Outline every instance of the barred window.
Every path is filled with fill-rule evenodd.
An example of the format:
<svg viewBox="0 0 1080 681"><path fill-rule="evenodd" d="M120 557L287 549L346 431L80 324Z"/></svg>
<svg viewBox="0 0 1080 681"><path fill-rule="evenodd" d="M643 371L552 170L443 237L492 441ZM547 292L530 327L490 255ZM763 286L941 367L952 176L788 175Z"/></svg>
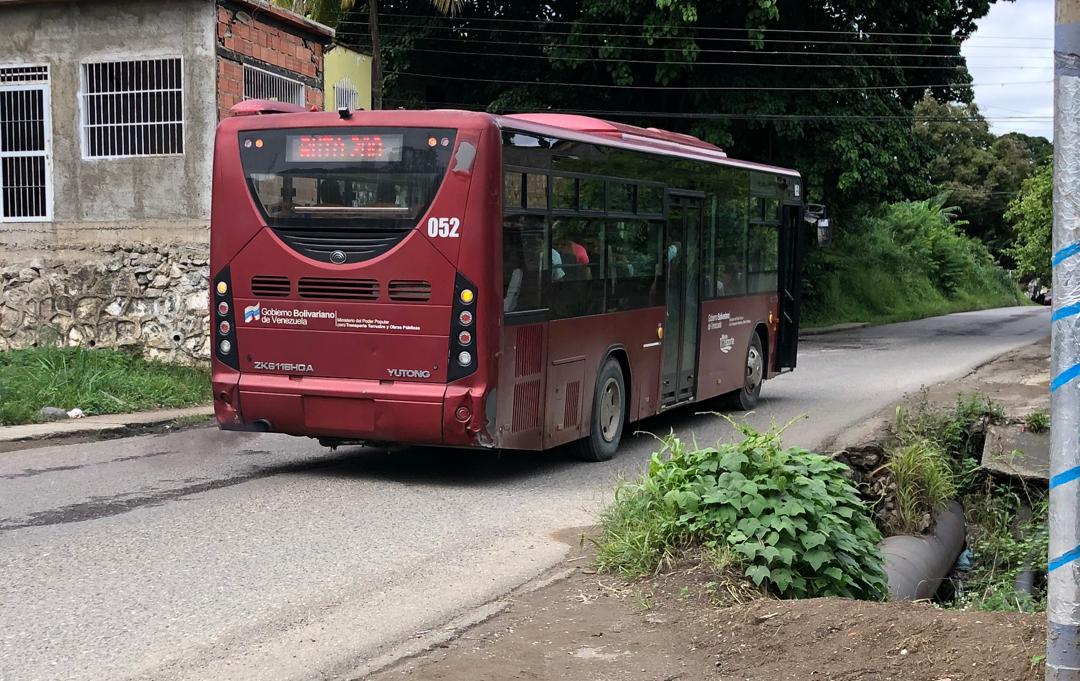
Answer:
<svg viewBox="0 0 1080 681"><path fill-rule="evenodd" d="M179 57L141 60L82 63L81 75L82 133L83 157L100 158L182 154L184 137L182 63Z"/></svg>
<svg viewBox="0 0 1080 681"><path fill-rule="evenodd" d="M52 181L50 165L51 143L51 125L48 66L0 66L0 222L32 222L52 219Z"/></svg>
<svg viewBox="0 0 1080 681"><path fill-rule="evenodd" d="M350 78L346 76L337 81L334 86L334 98L336 110L346 107L351 110L357 110L359 107L359 92L353 84Z"/></svg>
<svg viewBox="0 0 1080 681"><path fill-rule="evenodd" d="M299 81L252 66L245 64L243 74L243 99L260 99L291 103L300 106L305 106L305 86Z"/></svg>

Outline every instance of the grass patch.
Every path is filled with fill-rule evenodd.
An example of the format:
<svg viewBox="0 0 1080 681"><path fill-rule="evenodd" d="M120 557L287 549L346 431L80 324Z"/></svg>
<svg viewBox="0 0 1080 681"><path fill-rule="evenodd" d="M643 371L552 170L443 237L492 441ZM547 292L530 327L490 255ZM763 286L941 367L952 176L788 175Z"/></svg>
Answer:
<svg viewBox="0 0 1080 681"><path fill-rule="evenodd" d="M1028 303L1011 277L996 263L984 244L963 234L953 209L944 207L944 197L933 200L886 205L879 213L856 221L839 233L831 246L811 253L805 265L803 325L813 327L848 322L888 323L962 311Z"/></svg>
<svg viewBox="0 0 1080 681"><path fill-rule="evenodd" d="M892 529L901 534L917 534L927 529L932 521L933 514L955 497L957 490L950 461L944 450L933 441L922 439L897 447L890 452L888 465L894 479L899 525Z"/></svg>
<svg viewBox="0 0 1080 681"><path fill-rule="evenodd" d="M1033 433L1040 433L1048 431L1050 426L1050 419L1049 414L1045 411L1040 410L1030 414L1025 418L1024 422L1026 430Z"/></svg>
<svg viewBox="0 0 1080 681"><path fill-rule="evenodd" d="M796 448L782 448L779 431L760 433L747 426L737 425L744 439L704 449L687 445L672 434L662 440L640 482L619 486L614 503L602 514L597 567L630 578L645 576L694 552L705 550L715 571L722 572L736 568L756 585L781 596L793 598L827 596L880 599L885 596L885 579L877 546L880 535L841 462Z"/></svg>
<svg viewBox="0 0 1080 681"><path fill-rule="evenodd" d="M132 412L156 408L192 406L210 401L209 374L202 369L148 361L121 350L44 347L0 352L0 426L37 422L41 407L80 408L88 415Z"/></svg>

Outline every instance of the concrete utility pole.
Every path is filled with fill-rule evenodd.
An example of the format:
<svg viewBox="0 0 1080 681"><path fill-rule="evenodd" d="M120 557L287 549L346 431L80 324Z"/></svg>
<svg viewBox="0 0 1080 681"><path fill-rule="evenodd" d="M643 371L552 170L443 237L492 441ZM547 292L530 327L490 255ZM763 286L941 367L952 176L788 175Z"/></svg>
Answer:
<svg viewBox="0 0 1080 681"><path fill-rule="evenodd" d="M1048 642L1046 680L1051 681L1080 681L1080 503L1080 0L1055 0L1055 102L1053 204L1053 291L1051 385L1051 459L1048 585Z"/></svg>

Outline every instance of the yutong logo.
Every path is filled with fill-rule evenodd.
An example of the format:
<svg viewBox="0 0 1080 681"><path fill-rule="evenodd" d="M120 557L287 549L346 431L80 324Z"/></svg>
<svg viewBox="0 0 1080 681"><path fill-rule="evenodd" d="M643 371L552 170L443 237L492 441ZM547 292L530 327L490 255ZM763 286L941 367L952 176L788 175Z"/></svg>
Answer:
<svg viewBox="0 0 1080 681"><path fill-rule="evenodd" d="M421 378L426 379L431 377L431 372L426 370L404 369L398 369L393 368L387 369L389 376L397 378Z"/></svg>
<svg viewBox="0 0 1080 681"><path fill-rule="evenodd" d="M305 363L290 363L276 362L254 361L254 367L256 370L301 372L312 373L314 372L313 366Z"/></svg>

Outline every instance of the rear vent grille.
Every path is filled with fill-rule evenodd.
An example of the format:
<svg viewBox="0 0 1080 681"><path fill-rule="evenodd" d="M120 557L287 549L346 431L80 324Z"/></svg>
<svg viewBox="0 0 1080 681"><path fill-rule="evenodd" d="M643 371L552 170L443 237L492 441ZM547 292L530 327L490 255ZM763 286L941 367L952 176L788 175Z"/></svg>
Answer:
<svg viewBox="0 0 1080 681"><path fill-rule="evenodd" d="M284 276L262 275L252 277L251 282L251 287L252 295L256 297L271 298L284 298L289 296L291 292L291 284L289 278Z"/></svg>
<svg viewBox="0 0 1080 681"><path fill-rule="evenodd" d="M354 279L304 277L299 279L298 286L298 293L301 298L316 299L351 300L377 300L379 296L379 285L377 281L372 279Z"/></svg>
<svg viewBox="0 0 1080 681"><path fill-rule="evenodd" d="M543 329L540 325L518 327L516 332L515 353L515 378L519 378L539 374L542 369L543 337Z"/></svg>
<svg viewBox="0 0 1080 681"><path fill-rule="evenodd" d="M403 280L395 280L389 282L388 289L389 297L392 301L405 302L425 302L430 300L431 296L431 284L425 281Z"/></svg>

